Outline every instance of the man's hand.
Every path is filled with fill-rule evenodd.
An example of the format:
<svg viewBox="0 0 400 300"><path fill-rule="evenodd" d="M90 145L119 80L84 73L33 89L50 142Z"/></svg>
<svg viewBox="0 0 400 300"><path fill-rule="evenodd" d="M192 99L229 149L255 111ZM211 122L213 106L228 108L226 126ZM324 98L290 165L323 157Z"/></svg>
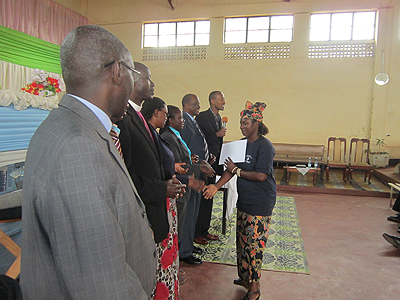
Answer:
<svg viewBox="0 0 400 300"><path fill-rule="evenodd" d="M213 177L215 175L215 171L207 161L203 160L202 160L200 164L200 170L201 172L206 174L210 177Z"/></svg>
<svg viewBox="0 0 400 300"><path fill-rule="evenodd" d="M216 136L219 137L224 137L226 134L227 129L225 128L221 128L220 130L216 132Z"/></svg>
<svg viewBox="0 0 400 300"><path fill-rule="evenodd" d="M183 196L183 195L186 191L185 189L186 185L183 184L177 179L175 174L170 180L166 181L167 183L167 191L166 196L170 198L177 198Z"/></svg>
<svg viewBox="0 0 400 300"><path fill-rule="evenodd" d="M210 153L210 157L209 162L211 165L215 163L216 159L216 156L214 154Z"/></svg>
<svg viewBox="0 0 400 300"><path fill-rule="evenodd" d="M188 187L198 192L202 191L205 185L204 181L200 180L194 178L194 174L188 178L190 179L189 180Z"/></svg>
<svg viewBox="0 0 400 300"><path fill-rule="evenodd" d="M187 173L189 168L185 168L181 167L186 165L186 163L185 163L175 163L175 173L181 174L183 175Z"/></svg>
<svg viewBox="0 0 400 300"><path fill-rule="evenodd" d="M197 164L199 161L199 156L195 154L191 154L192 165L193 164Z"/></svg>
<svg viewBox="0 0 400 300"><path fill-rule="evenodd" d="M205 199L210 199L215 195L218 190L216 186L217 185L211 184L209 185L204 188L203 195Z"/></svg>

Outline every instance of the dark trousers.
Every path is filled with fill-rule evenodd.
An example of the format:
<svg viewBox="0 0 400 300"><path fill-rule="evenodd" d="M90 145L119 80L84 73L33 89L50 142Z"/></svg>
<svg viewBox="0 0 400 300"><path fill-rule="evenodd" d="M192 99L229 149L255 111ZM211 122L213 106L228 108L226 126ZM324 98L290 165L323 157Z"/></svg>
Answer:
<svg viewBox="0 0 400 300"><path fill-rule="evenodd" d="M186 213L183 229L179 252L180 258L185 258L190 256L193 252L194 247L193 246L193 242L195 233L196 225L200 202L200 194L192 190L189 201L187 202Z"/></svg>
<svg viewBox="0 0 400 300"><path fill-rule="evenodd" d="M187 202L183 202L177 201L176 203L177 207L178 223L178 241L179 245L180 243L182 236L184 224L186 216ZM180 249L180 246L179 247Z"/></svg>
<svg viewBox="0 0 400 300"><path fill-rule="evenodd" d="M399 193L394 204L392 208L393 210L400 213L400 193Z"/></svg>
<svg viewBox="0 0 400 300"><path fill-rule="evenodd" d="M209 234L208 229L209 231L212 212L213 202L213 198L209 199L205 199L202 194L201 199L200 206L196 225L195 238L197 238L201 236L203 237ZM209 178L208 176L206 180L206 185L210 184L214 184L215 182L215 177Z"/></svg>

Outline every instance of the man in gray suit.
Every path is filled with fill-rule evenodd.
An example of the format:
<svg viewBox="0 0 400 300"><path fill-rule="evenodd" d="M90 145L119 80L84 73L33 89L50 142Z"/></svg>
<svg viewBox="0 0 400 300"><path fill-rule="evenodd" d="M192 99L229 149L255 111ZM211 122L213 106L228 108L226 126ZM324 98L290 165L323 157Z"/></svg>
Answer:
<svg viewBox="0 0 400 300"><path fill-rule="evenodd" d="M129 95L132 91L135 72L131 56L121 41L103 28L92 25L77 27L65 38L60 50L62 72L67 88L67 94L61 100L58 108L53 110L37 130L30 143L26 160L23 208L21 282L24 299L149 299L154 288L156 271L155 246L143 203L138 195L123 161L109 133L112 125L111 120L120 118L125 112Z"/></svg>

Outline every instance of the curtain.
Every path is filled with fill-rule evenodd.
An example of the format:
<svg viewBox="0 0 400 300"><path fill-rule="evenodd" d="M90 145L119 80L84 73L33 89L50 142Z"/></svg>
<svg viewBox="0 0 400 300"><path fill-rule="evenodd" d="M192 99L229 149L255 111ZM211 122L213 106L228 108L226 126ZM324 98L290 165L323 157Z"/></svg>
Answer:
<svg viewBox="0 0 400 300"><path fill-rule="evenodd" d="M53 44L3 26L0 26L0 60L1 60L28 67L42 69L46 71L57 73L61 73L61 69L59 59L59 54L60 46Z"/></svg>
<svg viewBox="0 0 400 300"><path fill-rule="evenodd" d="M0 0L0 25L10 28L41 39L57 45L61 45L62 41L69 32L76 27L88 24L88 19L50 0Z"/></svg>

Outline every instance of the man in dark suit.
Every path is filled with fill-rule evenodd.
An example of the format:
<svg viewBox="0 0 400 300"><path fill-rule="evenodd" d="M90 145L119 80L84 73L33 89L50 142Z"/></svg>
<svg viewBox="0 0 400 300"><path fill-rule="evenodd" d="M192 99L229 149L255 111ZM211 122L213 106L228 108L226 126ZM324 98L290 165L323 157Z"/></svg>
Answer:
<svg viewBox="0 0 400 300"><path fill-rule="evenodd" d="M206 163L210 159L210 155L204 134L203 134L194 117L199 114L200 106L200 102L197 96L193 94L187 94L182 98L183 113L183 117L185 121L185 125L180 133L182 137L191 151L192 154L198 155L200 162ZM199 265L203 262L198 258L192 255L194 249L193 242L195 235L196 224L200 203L200 194L192 191L187 205L185 222L181 241L180 256L181 260L189 264Z"/></svg>
<svg viewBox="0 0 400 300"><path fill-rule="evenodd" d="M25 166L22 237L21 285L24 299L149 299L156 283L156 270L155 247L144 206L138 195L120 154L109 133L112 126L111 118L120 118L125 112L128 98L133 88L134 71L132 57L120 40L99 26L89 25L78 27L68 34L61 46L60 53L62 72L67 88L67 95L63 96L57 109L53 109L34 134L29 145Z"/></svg>
<svg viewBox="0 0 400 300"><path fill-rule="evenodd" d="M175 177L171 178L171 174L167 172L162 168L160 155L157 141L151 133L147 123L140 111L143 101L151 101L154 95L154 89L155 85L151 79L151 74L149 69L143 64L135 62L135 66L140 73L139 78L134 84L134 89L130 97L129 106L123 120L117 123L120 130L120 139L123 156L128 170L137 189L146 207L147 214L154 233L154 237L156 244L162 241L167 237L169 230L169 225L167 216L166 197L174 198L182 193L184 187Z"/></svg>
<svg viewBox="0 0 400 300"><path fill-rule="evenodd" d="M207 111L200 112L196 119L205 136L208 146L210 152L216 157L216 161L212 165L217 174L221 176L223 171L222 165L219 165L219 160L223 139L226 133L226 128L222 124L221 116L220 116L219 111L223 111L226 103L225 98L223 93L219 91L212 91L209 96L209 101L210 107ZM219 236L209 233L213 202L213 198L209 199L206 199L202 196L197 220L195 236L194 242L201 244L208 244L207 240L218 240ZM215 177L210 177L206 183L207 184L211 184L215 183Z"/></svg>

